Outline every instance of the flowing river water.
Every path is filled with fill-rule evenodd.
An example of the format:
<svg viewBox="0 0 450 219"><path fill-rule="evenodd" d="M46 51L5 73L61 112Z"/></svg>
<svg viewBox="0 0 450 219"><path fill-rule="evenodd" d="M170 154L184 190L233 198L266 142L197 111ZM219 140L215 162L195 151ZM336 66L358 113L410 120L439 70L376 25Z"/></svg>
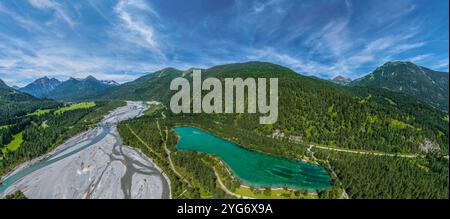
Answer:
<svg viewBox="0 0 450 219"><path fill-rule="evenodd" d="M170 198L170 183L168 179L156 165L148 158L139 151L124 145L117 131L117 122L142 115L148 107L142 102L127 102L127 106L121 107L108 114L97 126L68 140L53 151L45 155L21 165L2 179L3 183L0 187L0 197L20 189L28 198Z"/></svg>

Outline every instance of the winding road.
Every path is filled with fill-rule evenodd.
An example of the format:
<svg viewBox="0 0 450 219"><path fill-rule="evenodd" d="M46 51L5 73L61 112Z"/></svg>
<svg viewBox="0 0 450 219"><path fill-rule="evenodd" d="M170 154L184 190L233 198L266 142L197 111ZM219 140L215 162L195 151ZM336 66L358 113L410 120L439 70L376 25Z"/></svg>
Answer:
<svg viewBox="0 0 450 219"><path fill-rule="evenodd" d="M152 161L139 151L124 145L117 131L117 123L124 120L142 115L148 106L142 102L127 102L126 106L118 108L110 113L95 127L68 140L53 151L45 155L21 165L2 179L4 184L0 186L0 197L20 189L29 198L62 198L79 199L113 198L117 199L126 198L142 198L146 199L153 198L171 198L169 179Z"/></svg>

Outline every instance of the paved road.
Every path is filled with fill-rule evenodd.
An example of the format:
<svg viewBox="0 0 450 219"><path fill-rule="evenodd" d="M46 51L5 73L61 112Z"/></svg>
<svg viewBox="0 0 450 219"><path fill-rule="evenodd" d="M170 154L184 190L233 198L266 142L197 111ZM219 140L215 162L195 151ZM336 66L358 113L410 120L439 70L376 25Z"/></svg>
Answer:
<svg viewBox="0 0 450 219"><path fill-rule="evenodd" d="M46 155L22 165L3 179L6 183L0 191L0 197L19 189L29 198L161 198L170 198L170 184L168 179L156 165L148 158L137 150L124 145L117 131L117 122L139 116L148 108L141 102L127 102L127 106L121 107L111 112L99 123L97 127L89 130L70 139L50 153Z"/></svg>

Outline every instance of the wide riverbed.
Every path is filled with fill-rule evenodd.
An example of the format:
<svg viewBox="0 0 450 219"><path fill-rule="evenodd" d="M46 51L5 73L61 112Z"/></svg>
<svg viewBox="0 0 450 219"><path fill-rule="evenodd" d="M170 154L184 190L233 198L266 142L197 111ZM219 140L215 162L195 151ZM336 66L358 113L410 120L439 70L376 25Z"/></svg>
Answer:
<svg viewBox="0 0 450 219"><path fill-rule="evenodd" d="M0 186L0 197L20 189L28 198L134 198L170 198L170 186L167 177L145 155L134 149L124 145L117 131L117 122L139 116L148 108L146 104L139 102L127 102L127 106L121 107L108 114L96 127L78 135L70 139L50 153L23 164L2 179L4 184Z"/></svg>
<svg viewBox="0 0 450 219"><path fill-rule="evenodd" d="M219 157L228 165L235 175L247 185L279 187L285 186L298 189L315 190L320 190L330 187L331 180L327 171L321 166L305 162L289 160L250 150L244 148L200 129L188 126L175 127L176 132L180 138L177 144L177 150L188 150L208 153Z"/></svg>

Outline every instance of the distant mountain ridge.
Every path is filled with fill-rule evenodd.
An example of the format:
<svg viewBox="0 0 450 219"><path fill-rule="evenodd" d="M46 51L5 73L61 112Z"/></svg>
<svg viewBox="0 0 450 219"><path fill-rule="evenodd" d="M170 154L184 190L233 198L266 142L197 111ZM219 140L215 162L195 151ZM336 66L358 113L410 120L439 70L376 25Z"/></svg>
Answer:
<svg viewBox="0 0 450 219"><path fill-rule="evenodd" d="M393 91L405 93L413 96L440 109L447 110L448 112L449 84L449 74L445 72L434 71L430 69L416 65L410 62L394 61L392 62L387 62L368 75L353 81L348 85L353 86L363 86L385 88Z"/></svg>
<svg viewBox="0 0 450 219"><path fill-rule="evenodd" d="M58 100L68 101L81 100L96 94L96 93L104 90L111 87L115 87L117 83L110 83L112 82L105 83L105 81L101 81L92 76L89 76L83 79L70 78L66 81L63 82L50 92L47 97Z"/></svg>
<svg viewBox="0 0 450 219"><path fill-rule="evenodd" d="M159 99L163 96L164 97L169 98L170 92L167 92L170 83L172 79L183 76L183 71L173 68L166 68L143 76L133 81L122 84L118 86L108 88L88 98L89 99L117 99L138 100L142 100Z"/></svg>
<svg viewBox="0 0 450 219"><path fill-rule="evenodd" d="M384 88L392 91L405 93L442 110L448 110L448 73L435 71L431 70L427 68L418 66L410 62L398 62L388 62L378 68L373 72L361 78L354 80L339 75L329 81L339 85ZM192 68L185 71L173 68L167 68L149 74L130 82L100 92L93 98L108 99L114 98L129 99L151 99L158 98L167 99L170 95L167 89L171 80L177 77L188 77L192 70ZM250 71L254 74L264 70L269 75L271 71L275 72L280 71L286 72L287 68L270 63L260 62L248 62L246 63L238 63L215 66L207 69L202 69L202 75L216 78L217 74L225 71L238 73ZM313 77L308 77L314 80L324 80ZM279 77L284 75L276 75ZM293 73L298 74L290 70Z"/></svg>
<svg viewBox="0 0 450 219"><path fill-rule="evenodd" d="M169 67L143 76L133 81L119 85L119 86L106 90L91 98L98 99L116 99L139 100L152 100L152 99L164 101L170 99L171 95L174 93L169 90L170 83L174 78L183 77L191 80L194 67L184 71L170 67ZM274 75L274 77L285 77L298 76L304 78L309 78L298 74L288 68L278 65L266 62L259 62L256 61L252 62L227 64L215 66L207 69L202 69L202 78L211 77L217 77L221 78L226 77L238 77L244 74L251 73L251 76L256 78L260 77L264 77L268 75Z"/></svg>
<svg viewBox="0 0 450 219"><path fill-rule="evenodd" d="M186 77L192 72L192 68L184 71L169 67L143 76L133 81L124 84L120 84L111 80L97 80L94 76L89 76L83 79L72 78L63 82L46 77L39 79L19 90L32 94L37 97L46 97L65 101L76 100L121 98L136 99L153 99L157 97L165 99L170 95L167 91L170 81L176 77ZM328 81L341 85L384 88L392 91L405 93L442 110L448 111L448 73L435 71L414 64L410 62L393 61L388 62L374 70L373 72L361 78L354 80L339 75ZM215 66L208 69L203 69L202 75L214 76L224 70L231 71L234 69L241 71L251 71L255 74L258 70L271 71L278 71L288 69L271 63L257 62L246 62ZM309 77L315 80L323 80L313 77Z"/></svg>
<svg viewBox="0 0 450 219"><path fill-rule="evenodd" d="M24 87L19 89L19 90L32 95L36 97L43 98L50 98L58 100L62 100L66 101L71 100L77 100L83 97L87 96L92 95L96 92L104 90L107 88L112 87L119 85L118 83L113 80L99 80L92 76L89 76L85 78L75 78L71 77L66 81L62 82L54 78L49 78L46 76L36 80Z"/></svg>
<svg viewBox="0 0 450 219"><path fill-rule="evenodd" d="M347 85L348 84L352 81L351 78L346 78L340 75L337 76L331 79L332 82L343 85Z"/></svg>
<svg viewBox="0 0 450 219"><path fill-rule="evenodd" d="M3 88L8 87L4 81L0 79L0 88Z"/></svg>
<svg viewBox="0 0 450 219"><path fill-rule="evenodd" d="M19 89L21 91L32 95L39 98L48 96L49 93L62 83L62 82L54 78L49 79L46 75L45 77L40 78L31 83L24 87Z"/></svg>
<svg viewBox="0 0 450 219"><path fill-rule="evenodd" d="M339 86L327 80L304 76L286 67L266 62L246 62L229 64L216 66L202 70L202 79L213 77L223 80L225 78L279 78L279 117L277 123L267 129L261 130L257 115L236 116L233 121L241 121L241 126L248 130L256 130L269 136L274 130L281 130L294 136L299 136L307 142L316 142L341 146L356 149L414 152L420 151L419 146L427 139L439 144L442 149L448 149L448 124L444 120L445 116L442 111L435 109L424 103L411 94L405 94L377 87L365 86ZM184 71L173 68L166 68L141 77L133 81L116 86L108 85L91 76L84 79L78 79L72 78L64 82L52 91L50 97L64 101L95 100L136 100L145 101L156 100L168 105L173 94L178 91L170 90L170 83L174 78L181 77L192 81L192 69ZM415 139L408 141L402 141L402 145L397 148L389 146L398 144L398 135ZM373 133L381 136L386 139L380 143ZM374 73L374 78L380 77ZM219 114L218 117L227 116ZM425 133L419 130L427 130ZM367 136L366 132L372 133Z"/></svg>

